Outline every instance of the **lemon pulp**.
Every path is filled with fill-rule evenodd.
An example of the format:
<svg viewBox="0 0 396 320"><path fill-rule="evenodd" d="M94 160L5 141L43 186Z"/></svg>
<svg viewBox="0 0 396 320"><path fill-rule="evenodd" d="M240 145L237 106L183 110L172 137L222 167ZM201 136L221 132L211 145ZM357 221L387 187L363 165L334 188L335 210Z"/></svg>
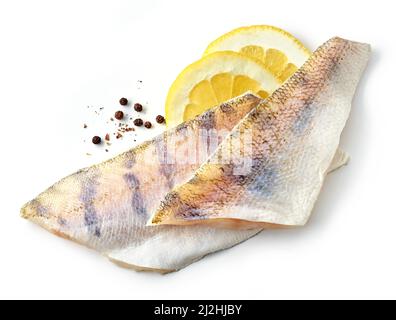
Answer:
<svg viewBox="0 0 396 320"><path fill-rule="evenodd" d="M166 105L166 111L167 125L174 126L182 122L189 120L211 108L233 98L241 95L249 91L254 93L263 98L267 97L275 90L279 87L281 81L265 68L261 62L234 52L218 52L206 56L188 67L181 73L172 86L169 92Z"/></svg>

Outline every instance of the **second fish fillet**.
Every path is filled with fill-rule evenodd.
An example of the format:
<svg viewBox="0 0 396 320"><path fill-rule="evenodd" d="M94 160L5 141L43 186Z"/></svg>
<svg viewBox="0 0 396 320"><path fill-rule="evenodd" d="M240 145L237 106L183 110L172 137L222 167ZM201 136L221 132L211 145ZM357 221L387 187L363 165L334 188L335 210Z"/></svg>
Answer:
<svg viewBox="0 0 396 320"><path fill-rule="evenodd" d="M357 86L368 61L370 53L370 46L334 37L318 49L304 66L284 85L249 114L245 118L223 142L213 155L195 174L188 182L177 187L169 193L152 219L154 225L164 224L177 225L214 223L227 221L235 225L248 228L272 224L288 226L302 226L308 221L323 184L331 162L335 157L342 131L350 114L352 100Z"/></svg>

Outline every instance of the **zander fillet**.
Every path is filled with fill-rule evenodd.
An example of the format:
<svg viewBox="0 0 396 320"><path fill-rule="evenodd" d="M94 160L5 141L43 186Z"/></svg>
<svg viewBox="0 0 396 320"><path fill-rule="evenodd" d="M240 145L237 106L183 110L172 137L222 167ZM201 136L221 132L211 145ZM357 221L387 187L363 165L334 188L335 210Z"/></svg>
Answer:
<svg viewBox="0 0 396 320"><path fill-rule="evenodd" d="M220 230L202 226L176 227L170 226L146 227L151 212L157 208L164 197L175 185L186 181L210 155L207 143L208 136L207 131L222 132L227 135L241 119L263 100L253 95L248 94L211 110L202 115L143 144L111 160L80 171L62 180L24 206L21 212L22 216L34 222L57 235L75 241L98 251L120 265L137 269L164 272L178 270L213 252L234 246L258 233L260 229L248 231ZM190 149L196 145L196 160L188 162L182 161L185 156L183 152ZM217 140L213 139L211 148L216 148L221 141L220 135ZM176 149L167 151L167 147Z"/></svg>
<svg viewBox="0 0 396 320"><path fill-rule="evenodd" d="M176 225L212 223L230 221L235 225L247 228L270 224L289 226L300 226L305 224L309 218L337 149L342 131L350 114L351 104L356 88L369 59L370 51L369 45L349 41L339 38L333 38L318 49L304 66L284 85L269 98L252 111L233 131L223 142L212 156L196 173L191 180L177 187L167 195L152 220L152 224L172 224ZM240 164L251 164L241 172Z"/></svg>

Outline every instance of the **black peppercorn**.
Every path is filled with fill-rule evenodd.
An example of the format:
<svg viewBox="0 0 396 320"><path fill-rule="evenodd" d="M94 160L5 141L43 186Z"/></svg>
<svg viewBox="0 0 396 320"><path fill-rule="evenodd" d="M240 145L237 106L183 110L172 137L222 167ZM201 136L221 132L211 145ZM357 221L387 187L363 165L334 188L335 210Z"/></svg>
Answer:
<svg viewBox="0 0 396 320"><path fill-rule="evenodd" d="M92 143L96 145L100 144L102 140L99 136L94 136L92 139Z"/></svg>
<svg viewBox="0 0 396 320"><path fill-rule="evenodd" d="M156 118L157 123L161 124L165 123L165 119L162 115L158 115Z"/></svg>
<svg viewBox="0 0 396 320"><path fill-rule="evenodd" d="M134 107L135 111L140 112L143 110L143 106L141 104L137 103L134 105Z"/></svg>
<svg viewBox="0 0 396 320"><path fill-rule="evenodd" d="M143 120L141 119L135 119L134 121L134 125L139 127L143 125Z"/></svg>
<svg viewBox="0 0 396 320"><path fill-rule="evenodd" d="M115 118L118 120L122 120L124 117L124 113L121 111L117 111L115 114Z"/></svg>
<svg viewBox="0 0 396 320"><path fill-rule="evenodd" d="M151 122L147 121L144 123L145 128L149 129L153 127L152 126Z"/></svg>
<svg viewBox="0 0 396 320"><path fill-rule="evenodd" d="M124 98L121 98L120 101L119 101L122 106L126 106L128 103L128 99Z"/></svg>

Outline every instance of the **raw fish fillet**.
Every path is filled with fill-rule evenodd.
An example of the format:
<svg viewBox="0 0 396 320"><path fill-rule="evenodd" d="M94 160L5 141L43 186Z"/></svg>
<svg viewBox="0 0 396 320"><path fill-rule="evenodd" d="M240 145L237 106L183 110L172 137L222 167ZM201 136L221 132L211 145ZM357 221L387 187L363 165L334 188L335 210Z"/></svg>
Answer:
<svg viewBox="0 0 396 320"><path fill-rule="evenodd" d="M305 225L310 216L323 184L326 173L331 170L330 165L336 154L342 132L350 113L352 101L356 88L369 59L370 51L369 45L349 41L339 38L333 38L318 49L304 66L283 86L250 113L245 118L222 143L216 151L188 182L177 187L166 196L158 211L153 217L152 225L165 224L179 225L229 222L234 226L249 228L271 224L287 226L300 226ZM342 153L336 156L343 158Z"/></svg>
<svg viewBox="0 0 396 320"><path fill-rule="evenodd" d="M246 231L224 230L216 229L205 226L181 227L168 226L150 227L146 226L152 212L157 208L164 197L174 186L187 180L209 156L206 141L208 137L206 131L214 130L228 134L242 118L261 102L261 98L248 94L211 110L193 120L179 126L111 160L80 171L60 181L23 207L21 213L23 217L32 221L59 236L69 239L96 250L121 266L134 268L138 270L155 271L165 273L181 269L210 253L231 247L257 234L261 229ZM186 163L173 158L178 156L183 160L185 151L190 149L197 144L197 160ZM212 139L211 148L215 149L221 141L220 135L218 140ZM174 152L165 149L175 146Z"/></svg>

